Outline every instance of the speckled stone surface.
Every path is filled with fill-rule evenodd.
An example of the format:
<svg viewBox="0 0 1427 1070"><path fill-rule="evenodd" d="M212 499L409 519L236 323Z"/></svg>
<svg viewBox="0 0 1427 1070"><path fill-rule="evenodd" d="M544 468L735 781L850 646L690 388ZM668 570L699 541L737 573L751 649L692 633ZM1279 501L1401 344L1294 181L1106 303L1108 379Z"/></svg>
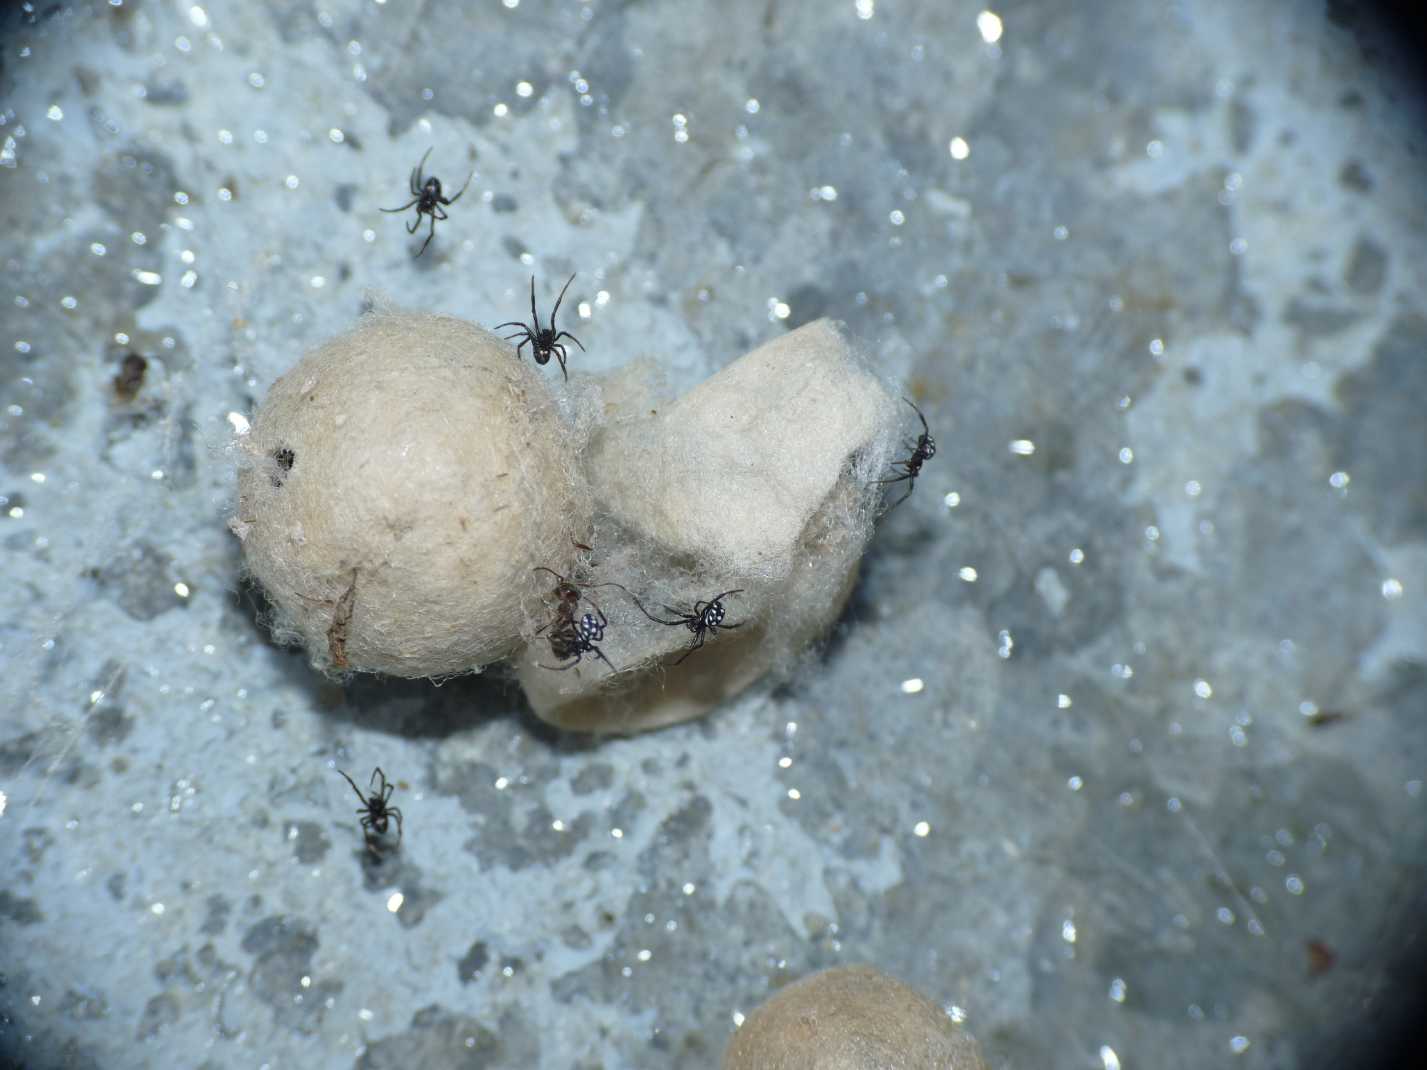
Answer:
<svg viewBox="0 0 1427 1070"><path fill-rule="evenodd" d="M96 2L8 8L0 44L0 587L0 1051L25 1067L713 1067L739 1017L788 981L839 962L872 962L941 1002L979 1038L990 1066L1309 1068L1358 1044L1398 989L1393 957L1420 932L1427 769L1427 329L1421 107L1364 12L1347 4L1029 4L858 2L417 4L368 0L210 5ZM650 356L684 389L759 342L824 314L841 319L926 413L941 446L910 499L884 521L850 609L825 650L702 721L622 742L552 736L499 680L330 684L266 638L230 532L232 427L303 350L350 326L368 294L489 324L522 315L527 284L573 273L571 381ZM342 768L361 783L377 764L395 781L406 833L398 855L365 853ZM426 147L429 172L470 187L419 260L396 207Z"/></svg>

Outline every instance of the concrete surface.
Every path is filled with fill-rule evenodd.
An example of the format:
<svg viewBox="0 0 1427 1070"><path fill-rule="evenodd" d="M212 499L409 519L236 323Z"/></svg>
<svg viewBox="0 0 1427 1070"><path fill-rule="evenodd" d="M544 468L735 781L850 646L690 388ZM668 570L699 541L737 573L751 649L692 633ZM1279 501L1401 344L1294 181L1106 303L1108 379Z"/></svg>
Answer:
<svg viewBox="0 0 1427 1070"><path fill-rule="evenodd" d="M195 5L101 0L9 8L3 33L0 145L0 546L0 1050L25 1067L713 1067L738 1017L787 981L838 962L871 962L946 1003L999 1067L1307 1067L1352 1053L1399 988L1393 957L1421 933L1427 709L1427 331L1420 102L1391 46L1353 4L1016 4L856 2L418 4L371 0ZM816 659L695 724L599 745L539 728L500 680L332 685L266 638L231 535L230 429L304 349L350 326L366 296L493 323L521 315L531 272L548 288L573 272L571 382L656 352L681 390L759 342L823 314L841 318L925 411L941 448L908 501L884 522L840 631ZM406 839L385 861L364 853L343 768L361 783L377 764L397 783ZM395 207L427 146L429 172L470 187L419 260ZM143 383L113 383L127 353L147 359Z"/></svg>

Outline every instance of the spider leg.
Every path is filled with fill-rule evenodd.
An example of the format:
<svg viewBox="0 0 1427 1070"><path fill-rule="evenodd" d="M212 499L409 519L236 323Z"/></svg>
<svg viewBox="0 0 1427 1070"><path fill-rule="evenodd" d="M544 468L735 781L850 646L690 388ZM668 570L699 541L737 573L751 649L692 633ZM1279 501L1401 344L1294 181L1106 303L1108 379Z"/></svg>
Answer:
<svg viewBox="0 0 1427 1070"><path fill-rule="evenodd" d="M434 228L437 217L433 211L430 218L430 227L428 235L417 254L418 257L423 254L430 242L434 237Z"/></svg>
<svg viewBox="0 0 1427 1070"><path fill-rule="evenodd" d="M564 347L556 345L552 349L557 357L562 373L564 380L568 382L568 374L566 366L566 356Z"/></svg>
<svg viewBox="0 0 1427 1070"><path fill-rule="evenodd" d="M895 502L883 512L884 516L892 511L909 498L914 490L915 480L912 479L906 492Z"/></svg>
<svg viewBox="0 0 1427 1070"><path fill-rule="evenodd" d="M566 291L576 276L573 274L562 289L558 297L551 315L550 324L552 331L555 324L555 318Z"/></svg>
<svg viewBox="0 0 1427 1070"><path fill-rule="evenodd" d="M705 637L705 631L698 631L694 642L682 656L672 663L676 666L680 664L704 645Z"/></svg>
<svg viewBox="0 0 1427 1070"><path fill-rule="evenodd" d="M591 586L598 587L618 587L637 606L644 615L652 620L657 619L651 617L638 598L625 587L621 584L612 582L597 584Z"/></svg>
<svg viewBox="0 0 1427 1070"><path fill-rule="evenodd" d="M568 331L562 331L554 337L557 342L562 338L567 338L580 348L581 353L585 352L585 347L579 343L581 341Z"/></svg>
<svg viewBox="0 0 1427 1070"><path fill-rule="evenodd" d="M532 316L537 334L540 328L538 314L536 310L535 295L535 278L532 274L530 287Z"/></svg>
<svg viewBox="0 0 1427 1070"><path fill-rule="evenodd" d="M390 209L380 208L379 210L386 213L396 213L403 212L419 202L419 197L398 208Z"/></svg>
<svg viewBox="0 0 1427 1070"><path fill-rule="evenodd" d="M413 190L419 189L424 173L424 165L434 146L431 146L426 150L413 174Z"/></svg>
<svg viewBox="0 0 1427 1070"><path fill-rule="evenodd" d="M453 204L465 191L474 176L474 168L466 180L466 181L458 192L447 201L448 204Z"/></svg>
<svg viewBox="0 0 1427 1070"><path fill-rule="evenodd" d="M924 416L919 408L915 404L905 397L902 399L911 407L917 415L923 427L924 433L928 436L930 435L929 428Z"/></svg>
<svg viewBox="0 0 1427 1070"><path fill-rule="evenodd" d="M347 774L341 770L337 770L351 786L353 790L365 807L366 801L366 797Z"/></svg>
<svg viewBox="0 0 1427 1070"><path fill-rule="evenodd" d="M707 604L711 605L715 603L721 602L723 598L735 593L743 593L744 589L734 589L732 590L726 591L718 595Z"/></svg>
<svg viewBox="0 0 1427 1070"><path fill-rule="evenodd" d="M398 829L398 841L401 840L403 833L402 815L399 808L390 808L389 813L396 818Z"/></svg>
<svg viewBox="0 0 1427 1070"><path fill-rule="evenodd" d="M589 650L608 666L612 673L618 672L617 668L611 663L598 647L591 645Z"/></svg>
<svg viewBox="0 0 1427 1070"><path fill-rule="evenodd" d="M418 215L406 229L408 234L413 234L419 226L419 223L421 216L418 211Z"/></svg>
<svg viewBox="0 0 1427 1070"><path fill-rule="evenodd" d="M665 604L661 607L666 611L680 618L678 621L662 621L659 622L671 625L681 625L692 629L696 627L699 617L695 614L685 613Z"/></svg>
<svg viewBox="0 0 1427 1070"><path fill-rule="evenodd" d="M439 204L433 208L432 214L433 222L438 219L444 221L450 217Z"/></svg>
<svg viewBox="0 0 1427 1070"><path fill-rule="evenodd" d="M739 622L737 623L725 623L717 626L721 629L736 629L742 626L748 622Z"/></svg>

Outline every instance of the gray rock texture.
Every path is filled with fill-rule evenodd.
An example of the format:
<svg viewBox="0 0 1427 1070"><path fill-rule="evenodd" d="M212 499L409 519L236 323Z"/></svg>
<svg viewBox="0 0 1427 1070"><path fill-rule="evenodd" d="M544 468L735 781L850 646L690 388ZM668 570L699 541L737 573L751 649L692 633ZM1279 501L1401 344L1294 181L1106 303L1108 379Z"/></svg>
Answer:
<svg viewBox="0 0 1427 1070"><path fill-rule="evenodd" d="M1309 1068L1356 1050L1400 990L1395 957L1420 935L1427 770L1427 287L1420 87L1366 5L1063 3L881 0L636 3L518 0L476 5L362 0L207 4L96 0L6 6L0 50L0 1053L28 1067L713 1068L738 1020L780 987L824 966L869 962L938 1001L978 1039L989 1066ZM599 744L540 726L501 679L328 682L270 639L231 533L233 429L301 352L351 326L364 303L382 300L492 325L525 314L530 274L547 291L578 270L560 318L589 349L570 352L570 392L640 357L657 356L675 396L755 345L821 315L839 319L926 414L940 446L909 499L883 520L838 631L819 652L696 723ZM406 819L399 852L366 851L342 768L362 782L380 764ZM409 172L429 146L427 173L470 186L422 256L405 230Z"/></svg>

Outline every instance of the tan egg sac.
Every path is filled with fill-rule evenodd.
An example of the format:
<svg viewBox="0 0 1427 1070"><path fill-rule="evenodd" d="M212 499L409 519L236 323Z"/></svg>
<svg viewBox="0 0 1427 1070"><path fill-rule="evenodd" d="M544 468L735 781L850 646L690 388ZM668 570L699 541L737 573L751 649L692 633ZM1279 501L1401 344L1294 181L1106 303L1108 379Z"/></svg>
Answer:
<svg viewBox="0 0 1427 1070"><path fill-rule="evenodd" d="M240 443L239 504L231 526L242 542L246 564L274 605L276 634L303 641L315 666L328 670L371 671L406 677L437 677L477 669L518 650L528 618L521 605L536 595L535 565L565 566L574 558L573 540L589 530L589 495L545 381L497 336L457 318L422 314L368 314L354 330L309 353L272 387Z"/></svg>
<svg viewBox="0 0 1427 1070"><path fill-rule="evenodd" d="M799 556L799 541L813 517L850 473L850 462L894 422L896 402L855 359L845 337L830 320L817 320L757 347L649 418L613 422L595 442L590 467L600 506L627 528L641 530L671 556L698 558L712 571L777 580L790 574Z"/></svg>
<svg viewBox="0 0 1427 1070"><path fill-rule="evenodd" d="M604 425L591 444L585 463L599 508L593 568L584 580L619 583L665 620L727 591L725 627L685 658L696 637L688 628L653 623L624 595L610 588L588 590L610 624L598 647L618 673L587 654L573 670L555 672L548 642L534 641L518 661L518 675L535 714L558 727L627 734L698 717L769 672L787 668L796 653L827 632L851 592L881 494L871 481L884 474L895 444L899 404L855 358L841 331L822 319L762 345L654 414L628 383L605 397Z"/></svg>
<svg viewBox="0 0 1427 1070"><path fill-rule="evenodd" d="M731 1039L722 1062L723 1070L985 1070L977 1045L940 1007L915 990L869 966L833 968L800 980L781 990L750 1014Z"/></svg>

